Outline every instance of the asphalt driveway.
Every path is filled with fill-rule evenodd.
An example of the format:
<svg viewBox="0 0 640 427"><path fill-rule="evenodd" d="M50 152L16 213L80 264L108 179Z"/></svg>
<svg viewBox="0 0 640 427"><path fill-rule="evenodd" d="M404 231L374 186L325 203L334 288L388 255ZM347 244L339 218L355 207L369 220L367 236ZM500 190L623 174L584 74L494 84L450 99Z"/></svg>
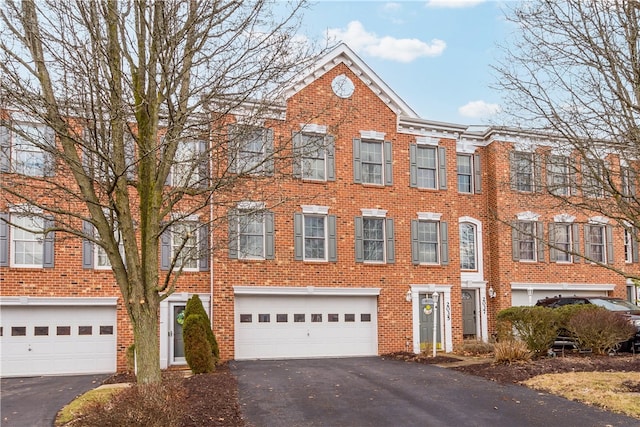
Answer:
<svg viewBox="0 0 640 427"><path fill-rule="evenodd" d="M1 378L0 383L0 414L2 427L51 427L59 410L79 395L100 385L107 375L83 375L79 376L59 376L16 378Z"/></svg>
<svg viewBox="0 0 640 427"><path fill-rule="evenodd" d="M241 410L249 424L256 427L271 426L329 426L333 427L386 426L488 426L494 427L531 426L628 426L640 424L638 420L598 409L516 385L501 385L481 378L463 374L446 368L371 357L363 358L232 362L231 366L238 379Z"/></svg>

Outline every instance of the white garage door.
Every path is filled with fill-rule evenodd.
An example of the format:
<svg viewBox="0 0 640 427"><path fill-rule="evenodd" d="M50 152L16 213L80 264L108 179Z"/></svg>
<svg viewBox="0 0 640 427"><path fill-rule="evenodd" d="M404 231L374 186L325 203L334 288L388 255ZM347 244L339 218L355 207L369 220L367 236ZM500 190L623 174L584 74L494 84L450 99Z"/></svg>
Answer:
<svg viewBox="0 0 640 427"><path fill-rule="evenodd" d="M66 306L2 306L0 313L1 334L0 338L1 366L0 376L5 377L72 374L107 373L116 372L116 307L94 306L90 307Z"/></svg>
<svg viewBox="0 0 640 427"><path fill-rule="evenodd" d="M346 296L236 295L235 310L235 359L292 358L361 356L378 355L377 337L377 298L373 296Z"/></svg>

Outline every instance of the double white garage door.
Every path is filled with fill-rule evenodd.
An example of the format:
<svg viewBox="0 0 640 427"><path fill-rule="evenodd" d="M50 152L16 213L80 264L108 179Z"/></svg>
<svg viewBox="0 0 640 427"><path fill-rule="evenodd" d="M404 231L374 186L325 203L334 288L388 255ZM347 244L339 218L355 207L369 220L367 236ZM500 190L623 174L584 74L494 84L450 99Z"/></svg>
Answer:
<svg viewBox="0 0 640 427"><path fill-rule="evenodd" d="M1 362L0 375L4 377L99 373L116 372L116 308L111 306L18 306L1 306L0 311L0 356Z"/></svg>
<svg viewBox="0 0 640 427"><path fill-rule="evenodd" d="M378 354L377 299L375 295L334 296L312 295L235 295L235 359L252 359L370 356Z"/></svg>

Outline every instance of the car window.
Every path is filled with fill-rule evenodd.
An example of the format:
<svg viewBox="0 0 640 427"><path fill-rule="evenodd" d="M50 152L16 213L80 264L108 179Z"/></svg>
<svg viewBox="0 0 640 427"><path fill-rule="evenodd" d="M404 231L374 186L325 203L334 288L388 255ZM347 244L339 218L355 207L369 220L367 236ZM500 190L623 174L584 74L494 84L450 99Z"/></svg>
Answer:
<svg viewBox="0 0 640 427"><path fill-rule="evenodd" d="M591 303L599 306L611 311L640 311L640 307L637 306L627 301L621 299L619 300L592 298L594 299L590 299Z"/></svg>

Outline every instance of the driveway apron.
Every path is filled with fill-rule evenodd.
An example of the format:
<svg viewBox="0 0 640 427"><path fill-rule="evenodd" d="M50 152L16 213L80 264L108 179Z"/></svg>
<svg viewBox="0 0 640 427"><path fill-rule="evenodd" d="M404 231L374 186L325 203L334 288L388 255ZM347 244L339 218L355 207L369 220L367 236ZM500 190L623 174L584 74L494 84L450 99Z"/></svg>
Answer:
<svg viewBox="0 0 640 427"><path fill-rule="evenodd" d="M262 361L237 361L230 364L238 379L241 411L248 424L255 427L280 426L351 426L471 426L512 427L561 425L565 427L578 426L625 426L640 425L639 420L616 414L516 385L504 385L436 366L371 357L363 358Z"/></svg>
<svg viewBox="0 0 640 427"><path fill-rule="evenodd" d="M80 376L60 376L13 378L2 378L0 385L0 405L1 427L51 427L59 410L79 395L100 385L107 375L82 375Z"/></svg>

